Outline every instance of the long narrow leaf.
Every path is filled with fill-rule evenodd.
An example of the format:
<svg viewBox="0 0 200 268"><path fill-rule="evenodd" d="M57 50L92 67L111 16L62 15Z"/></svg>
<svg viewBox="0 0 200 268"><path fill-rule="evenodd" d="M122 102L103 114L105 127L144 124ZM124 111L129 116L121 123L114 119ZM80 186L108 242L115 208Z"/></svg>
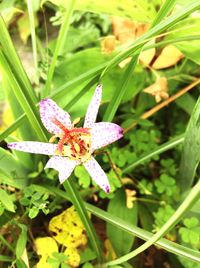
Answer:
<svg viewBox="0 0 200 268"><path fill-rule="evenodd" d="M34 18L33 5L32 0L27 0L27 4L29 17L30 26L31 34L32 44L33 54L35 69L35 73L36 75L38 71L38 67L37 52L36 35L35 30L35 22Z"/></svg>
<svg viewBox="0 0 200 268"><path fill-rule="evenodd" d="M142 44L139 49L135 51L135 55L132 58L130 63L129 63L128 67L125 72L123 77L122 82L117 89L114 96L108 106L104 115L103 121L112 121L124 95L126 94L127 90L127 86L133 74L133 72L137 63L138 57L137 52L141 53L140 52L142 47ZM152 23L152 27L156 25L158 23L165 17L168 12L170 12L173 7L175 3L175 0L166 0L163 5L163 6L159 11L156 17ZM135 94L139 93L136 90ZM134 93L133 96L134 98Z"/></svg>
<svg viewBox="0 0 200 268"><path fill-rule="evenodd" d="M131 164L125 167L122 171L124 173L130 172L131 171L136 167L141 164L142 164L147 160L148 160L156 155L158 155L166 151L171 149L180 144L184 141L184 134L171 140L159 146L159 147L152 151L146 154Z"/></svg>
<svg viewBox="0 0 200 268"><path fill-rule="evenodd" d="M153 234L143 229L126 222L118 217L107 212L90 204L85 202L85 206L89 212L111 224L121 229L142 239L147 241L153 237ZM175 243L168 240L164 238L162 238L157 241L154 243L158 246L168 251L193 261L198 262L200 258L200 253L191 249ZM70 200L69 194L61 190L54 187L48 185L44 185L43 188L48 190L49 191L53 194L61 197L65 199ZM36 188L42 186L34 185Z"/></svg>
<svg viewBox="0 0 200 268"><path fill-rule="evenodd" d="M124 95L126 94L128 86L127 88L127 86L133 74L133 71L137 63L138 57L138 55L135 55L131 60L123 76L121 84L119 86L115 92L115 93L112 99L107 108L103 118L103 121L112 121L117 110L119 106Z"/></svg>
<svg viewBox="0 0 200 268"><path fill-rule="evenodd" d="M200 135L200 96L195 106L191 117L186 131L181 162L179 172L178 181L177 179L178 184L182 191L187 191L191 186L194 180L195 173L198 165L200 161L200 141L199 143Z"/></svg>
<svg viewBox="0 0 200 268"><path fill-rule="evenodd" d="M15 78L2 52L0 50L0 64L2 71L3 75L4 73L3 79L8 79L15 95L18 101L26 114L29 121L33 127L34 130L38 137L41 141L46 140L46 137L43 131L39 122L39 117L38 112L33 101L26 95L20 87Z"/></svg>
<svg viewBox="0 0 200 268"><path fill-rule="evenodd" d="M43 94L43 98L44 97L48 96L50 92L50 88L53 77L54 72L56 65L57 59L61 51L66 38L69 27L71 15L72 15L74 7L76 1L74 0L68 0L66 3L66 12L64 18L64 20L61 26L59 34L57 41L56 46L50 66L47 77L47 80Z"/></svg>
<svg viewBox="0 0 200 268"><path fill-rule="evenodd" d="M102 256L100 247L99 240L97 237L95 230L90 220L86 209L85 206L72 181L67 180L64 184L64 188L65 188L67 192L70 197L70 199L75 207L85 227L89 238L94 250L97 255L97 258L99 262L102 262Z"/></svg>
<svg viewBox="0 0 200 268"><path fill-rule="evenodd" d="M0 16L0 43L2 47L2 49L7 59L12 67L13 72L24 88L30 96L35 103L37 100L31 85L30 80L29 80L21 62L18 56L14 46L11 39L5 23L1 15Z"/></svg>
<svg viewBox="0 0 200 268"><path fill-rule="evenodd" d="M102 73L101 77L103 77L105 74L107 72L115 66L116 66L122 61L132 55L146 43L148 42L150 38L154 37L162 32L166 30L185 17L200 8L200 0L198 0L191 3L190 3L174 14L164 20L152 28L147 32L139 38L137 40L133 45L129 47L124 51L120 53L112 60L110 62Z"/></svg>
<svg viewBox="0 0 200 268"><path fill-rule="evenodd" d="M96 75L100 74L103 69L105 68L106 64L107 63L104 63L88 71L73 79L72 80L65 83L57 89L54 90L54 93L51 94L51 98L54 99L61 99L62 97L63 96L69 92L67 89L72 88L70 87L74 88L80 83L81 83L88 80L87 79L93 78ZM4 139L18 128L23 123L26 118L26 114L23 114L9 127L3 132L0 135L0 141L4 140ZM153 47L157 47L166 45L170 43L173 43L185 41L196 40L200 39L200 37L195 35L194 36L190 36L178 38L171 40L166 40L158 43L154 45L151 45L145 46L145 50Z"/></svg>
<svg viewBox="0 0 200 268"><path fill-rule="evenodd" d="M115 265L120 264L129 260L136 256L148 248L152 245L167 233L174 227L176 223L178 223L183 216L195 203L198 199L200 195L200 179L199 181L192 189L188 195L177 209L176 211L170 218L161 228L155 235L153 235L151 239L150 239L142 245L130 253L122 257L108 263L104 266L106 267ZM200 256L196 261L200 262Z"/></svg>

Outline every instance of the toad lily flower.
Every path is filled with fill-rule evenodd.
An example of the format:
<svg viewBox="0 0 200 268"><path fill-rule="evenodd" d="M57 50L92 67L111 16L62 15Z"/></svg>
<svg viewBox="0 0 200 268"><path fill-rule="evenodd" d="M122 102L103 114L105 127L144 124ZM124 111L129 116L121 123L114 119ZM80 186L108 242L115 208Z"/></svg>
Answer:
<svg viewBox="0 0 200 268"><path fill-rule="evenodd" d="M110 187L107 176L92 155L95 150L105 146L119 139L123 136L123 129L118 125L113 123L103 122L95 123L99 107L101 101L102 89L101 85L98 85L87 110L83 127L77 128L74 126L77 121L73 124L70 119L70 115L59 107L57 105L54 101L48 98L44 99L40 102L40 114L42 122L48 131L54 135L52 137L48 143L30 141L20 142L13 142L8 144L8 148L21 151L38 154L50 155L52 156L48 161L45 168L51 168L56 169L59 173L59 177L60 183L63 183L71 174L77 165L83 164L86 169L95 182L106 192L110 192ZM56 139L60 139L57 144L53 143Z"/></svg>

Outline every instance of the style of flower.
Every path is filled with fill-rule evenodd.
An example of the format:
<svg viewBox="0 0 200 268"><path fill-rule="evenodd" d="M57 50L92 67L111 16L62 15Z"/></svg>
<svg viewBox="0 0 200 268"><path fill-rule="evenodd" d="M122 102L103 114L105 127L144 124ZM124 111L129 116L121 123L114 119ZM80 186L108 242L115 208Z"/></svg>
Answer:
<svg viewBox="0 0 200 268"><path fill-rule="evenodd" d="M95 123L101 100L102 92L102 86L98 85L87 110L84 123L84 126L79 128L75 127L76 122L72 123L70 119L70 115L59 107L57 105L54 101L48 98L44 99L40 102L40 114L42 122L46 128L50 133L54 134L49 141L49 143L29 141L19 142L13 142L8 144L8 148L21 151L38 154L50 155L52 156L48 161L45 168L53 168L59 172L59 180L61 184L70 176L76 166L82 164L86 169L94 181L106 192L110 192L110 187L107 176L101 167L92 155L95 150L105 146L119 139L123 136L123 129L118 125L113 123L103 122ZM54 143L58 138L59 140L57 144Z"/></svg>

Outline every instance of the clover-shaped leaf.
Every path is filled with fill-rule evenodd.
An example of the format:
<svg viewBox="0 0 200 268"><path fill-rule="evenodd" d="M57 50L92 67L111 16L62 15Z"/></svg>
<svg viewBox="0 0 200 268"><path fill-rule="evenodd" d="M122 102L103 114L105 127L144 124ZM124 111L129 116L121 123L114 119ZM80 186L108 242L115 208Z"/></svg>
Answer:
<svg viewBox="0 0 200 268"><path fill-rule="evenodd" d="M171 176L175 176L177 172L177 169L176 169L174 160L169 158L170 159L162 159L161 162L162 169L161 172L164 173L169 174Z"/></svg>
<svg viewBox="0 0 200 268"><path fill-rule="evenodd" d="M153 184L145 179L142 179L139 183L138 185L140 193L143 194L147 195L151 195L153 190Z"/></svg>
<svg viewBox="0 0 200 268"><path fill-rule="evenodd" d="M160 179L155 181L155 185L158 193L163 194L164 192L167 196L171 196L176 193L177 189L175 181L173 178L165 174L162 174L160 177Z"/></svg>
<svg viewBox="0 0 200 268"><path fill-rule="evenodd" d="M179 233L183 242L188 243L189 243L195 247L196 247L200 246L200 228L198 219L194 217L190 218L186 218L183 222L183 223L185 227L181 227L179 230Z"/></svg>

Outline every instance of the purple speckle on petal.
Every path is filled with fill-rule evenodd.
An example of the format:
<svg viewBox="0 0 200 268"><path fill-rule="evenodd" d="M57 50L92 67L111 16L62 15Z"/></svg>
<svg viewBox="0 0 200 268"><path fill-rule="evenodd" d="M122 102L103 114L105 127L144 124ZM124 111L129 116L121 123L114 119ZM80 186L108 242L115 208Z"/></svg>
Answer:
<svg viewBox="0 0 200 268"><path fill-rule="evenodd" d="M107 184L105 187L105 190L108 194L110 192L110 188Z"/></svg>

